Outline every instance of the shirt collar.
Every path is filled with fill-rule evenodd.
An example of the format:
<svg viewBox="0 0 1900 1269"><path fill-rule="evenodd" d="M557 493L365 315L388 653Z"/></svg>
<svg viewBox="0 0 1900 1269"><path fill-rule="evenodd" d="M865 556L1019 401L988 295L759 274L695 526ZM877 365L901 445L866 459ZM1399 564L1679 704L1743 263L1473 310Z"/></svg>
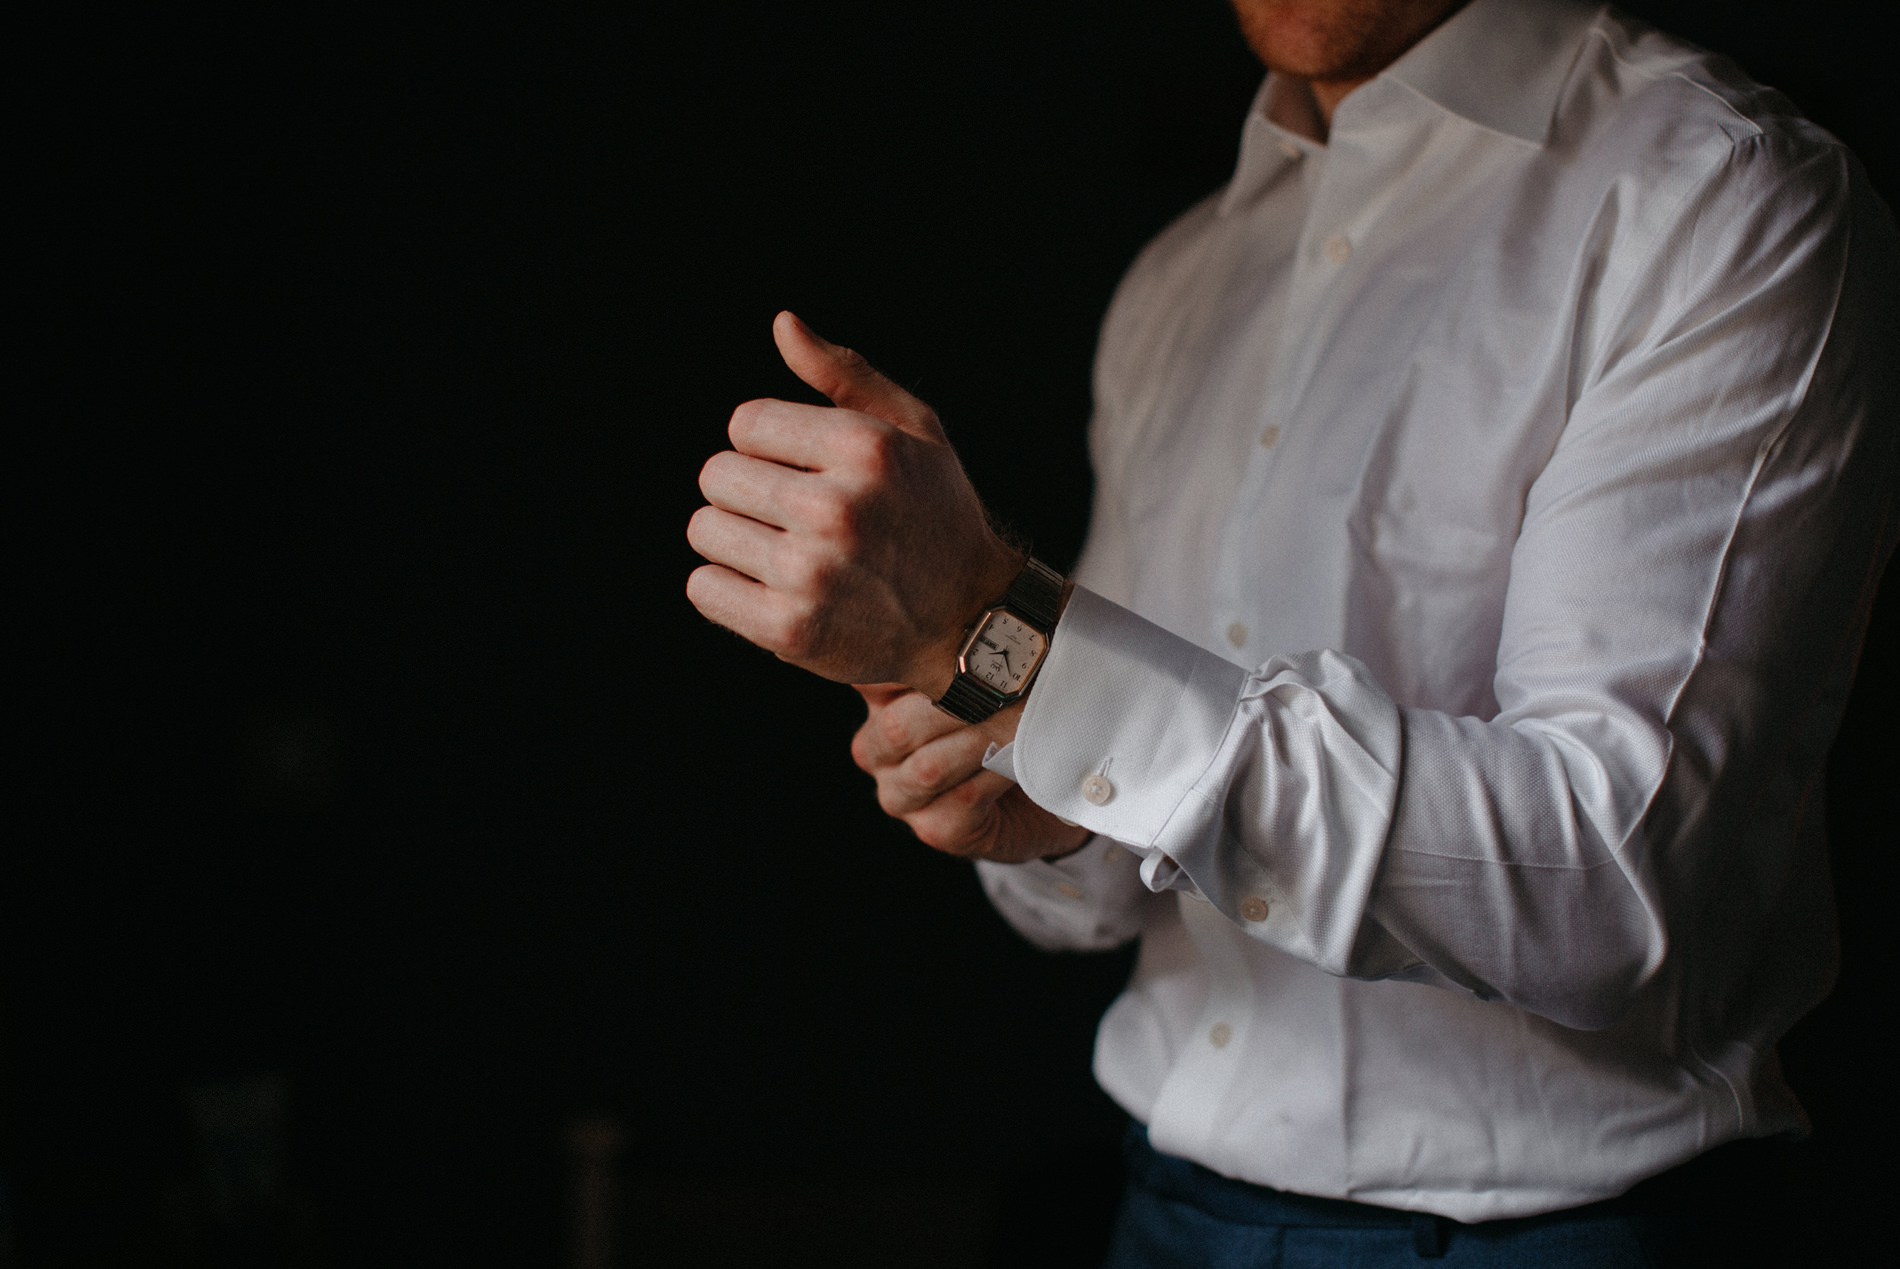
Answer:
<svg viewBox="0 0 1900 1269"><path fill-rule="evenodd" d="M1446 112L1504 136L1541 146L1546 140L1559 97L1584 34L1603 10L1580 0L1473 0L1403 55L1375 79L1401 88ZM1286 163L1324 148L1304 135L1296 120L1290 129L1272 120L1275 95L1287 87L1270 73L1255 97L1247 119L1236 169L1217 206L1224 217L1249 200ZM1355 94L1340 105L1349 120Z"/></svg>
<svg viewBox="0 0 1900 1269"><path fill-rule="evenodd" d="M1576 56L1577 45L1602 8L1578 0L1473 0L1392 64L1382 74L1447 111L1488 129L1541 146L1546 140L1559 95Z"/></svg>

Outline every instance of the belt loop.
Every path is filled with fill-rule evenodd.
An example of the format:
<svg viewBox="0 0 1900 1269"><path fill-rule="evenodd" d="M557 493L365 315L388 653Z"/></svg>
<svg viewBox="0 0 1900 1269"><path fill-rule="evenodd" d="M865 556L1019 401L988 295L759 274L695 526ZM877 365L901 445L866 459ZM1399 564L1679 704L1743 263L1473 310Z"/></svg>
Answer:
<svg viewBox="0 0 1900 1269"><path fill-rule="evenodd" d="M1417 1256L1424 1258L1442 1258L1445 1253L1448 1232L1445 1218L1432 1213L1416 1212L1411 1215L1414 1249Z"/></svg>

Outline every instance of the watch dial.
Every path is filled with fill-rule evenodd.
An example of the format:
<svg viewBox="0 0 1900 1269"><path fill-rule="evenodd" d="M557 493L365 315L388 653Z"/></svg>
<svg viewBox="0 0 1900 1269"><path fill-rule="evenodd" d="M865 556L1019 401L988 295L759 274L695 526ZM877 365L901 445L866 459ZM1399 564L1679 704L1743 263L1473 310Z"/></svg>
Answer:
<svg viewBox="0 0 1900 1269"><path fill-rule="evenodd" d="M991 614L970 644L966 657L967 670L985 684L999 692L1009 694L1020 690L1041 659L1047 647L1044 635L1005 610Z"/></svg>

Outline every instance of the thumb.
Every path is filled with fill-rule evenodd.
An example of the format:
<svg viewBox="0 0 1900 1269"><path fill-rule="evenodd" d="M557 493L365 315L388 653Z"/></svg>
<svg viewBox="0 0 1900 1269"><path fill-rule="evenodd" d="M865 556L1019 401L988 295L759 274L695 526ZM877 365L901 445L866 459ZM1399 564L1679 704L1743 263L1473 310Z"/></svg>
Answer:
<svg viewBox="0 0 1900 1269"><path fill-rule="evenodd" d="M934 410L882 374L856 351L825 341L788 310L778 314L773 325L774 340L786 364L804 383L828 397L835 405L874 416L920 439L942 443L946 438Z"/></svg>

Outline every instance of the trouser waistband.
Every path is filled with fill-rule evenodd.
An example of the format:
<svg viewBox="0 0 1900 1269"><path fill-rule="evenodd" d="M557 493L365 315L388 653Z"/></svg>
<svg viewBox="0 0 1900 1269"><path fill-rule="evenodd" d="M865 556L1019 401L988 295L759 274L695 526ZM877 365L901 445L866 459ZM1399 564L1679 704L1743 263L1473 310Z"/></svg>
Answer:
<svg viewBox="0 0 1900 1269"><path fill-rule="evenodd" d="M1454 1220L1428 1213L1415 1213L1346 1200L1302 1195L1225 1177L1189 1160L1157 1152L1149 1142L1145 1126L1131 1121L1124 1138L1123 1157L1129 1181L1157 1195L1188 1203L1223 1221L1251 1224L1345 1228L1366 1227L1410 1229L1419 1255L1441 1255ZM1570 1209L1509 1220L1520 1225L1592 1218L1611 1213L1663 1213L1693 1215L1714 1205L1741 1206L1751 1201L1749 1195L1774 1191L1786 1166L1787 1142L1754 1140L1728 1143L1641 1183L1622 1196Z"/></svg>

